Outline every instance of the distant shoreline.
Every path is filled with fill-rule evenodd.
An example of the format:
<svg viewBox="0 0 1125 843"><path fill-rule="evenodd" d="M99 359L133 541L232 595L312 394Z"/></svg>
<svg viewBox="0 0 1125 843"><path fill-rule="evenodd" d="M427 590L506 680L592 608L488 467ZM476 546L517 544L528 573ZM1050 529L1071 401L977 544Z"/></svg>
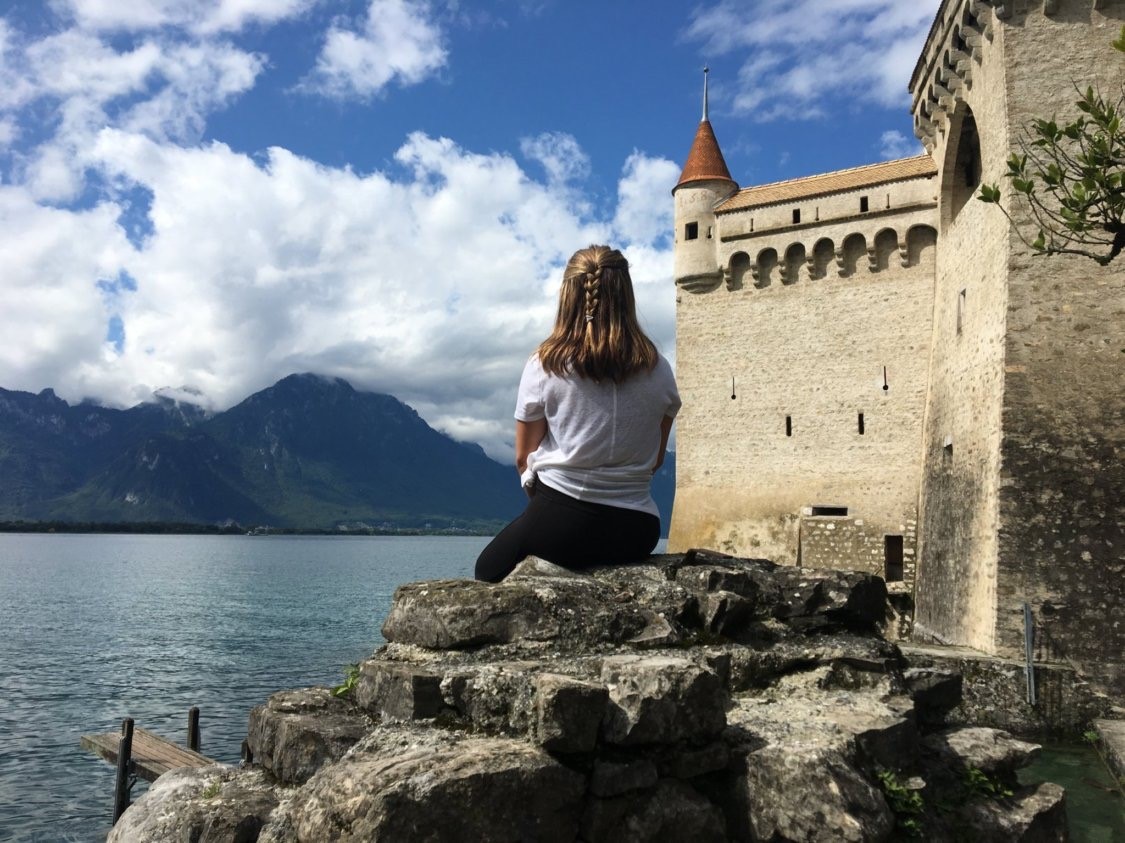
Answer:
<svg viewBox="0 0 1125 843"><path fill-rule="evenodd" d="M451 527L437 529L431 528L394 527L314 528L284 528L231 525L225 526L184 522L79 522L57 521L0 521L0 533L123 534L176 535L243 535L256 536L281 535L346 536L493 536L502 525L494 527L465 528Z"/></svg>

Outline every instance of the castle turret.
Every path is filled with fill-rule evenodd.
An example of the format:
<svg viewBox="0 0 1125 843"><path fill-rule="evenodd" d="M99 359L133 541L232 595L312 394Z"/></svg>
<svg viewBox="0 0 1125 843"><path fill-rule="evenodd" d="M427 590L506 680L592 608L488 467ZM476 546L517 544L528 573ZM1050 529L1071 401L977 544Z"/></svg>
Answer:
<svg viewBox="0 0 1125 843"><path fill-rule="evenodd" d="M675 223L674 277L677 284L717 283L722 276L714 247L715 225L715 207L738 190L738 186L731 177L708 117L708 98L707 77L709 70L704 68L703 114L682 173L673 191Z"/></svg>

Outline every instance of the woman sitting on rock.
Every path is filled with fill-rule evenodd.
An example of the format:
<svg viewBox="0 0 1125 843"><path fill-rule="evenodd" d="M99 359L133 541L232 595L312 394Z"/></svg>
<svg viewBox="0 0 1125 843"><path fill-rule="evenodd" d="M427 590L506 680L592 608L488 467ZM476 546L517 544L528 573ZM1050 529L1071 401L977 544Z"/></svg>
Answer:
<svg viewBox="0 0 1125 843"><path fill-rule="evenodd" d="M531 554L571 569L638 562L649 555L659 539L659 513L650 493L651 477L662 464L669 433L680 402L672 369L637 323L629 264L621 253L606 246L593 246L575 252L565 268L554 330L525 365L519 387L516 409L516 465L530 500L524 513L507 526L480 554L475 567L476 578L497 583L525 557Z"/></svg>

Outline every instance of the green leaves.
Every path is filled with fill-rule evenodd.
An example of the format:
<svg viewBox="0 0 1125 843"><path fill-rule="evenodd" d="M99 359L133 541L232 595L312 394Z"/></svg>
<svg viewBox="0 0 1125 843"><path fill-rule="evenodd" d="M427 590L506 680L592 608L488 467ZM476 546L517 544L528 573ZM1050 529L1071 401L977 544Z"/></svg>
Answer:
<svg viewBox="0 0 1125 843"><path fill-rule="evenodd" d="M352 663L346 666L345 671L345 679L342 684L332 689L331 694L335 697L342 697L350 695L354 690L357 683L360 677L360 669L359 664Z"/></svg>
<svg viewBox="0 0 1125 843"><path fill-rule="evenodd" d="M977 198L982 202L991 203L999 203L1001 193L999 187L995 185L982 184L980 187L980 193Z"/></svg>
<svg viewBox="0 0 1125 843"><path fill-rule="evenodd" d="M1108 101L1092 84L1084 90L1076 88L1075 118L1063 123L1055 117L1034 119L1026 128L1020 151L1008 156L1006 177L1011 185L1011 200L1006 206L1000 202L1001 190L997 185L981 185L978 200L997 205L1011 221L1019 238L1037 255L1074 254L1089 257L1105 267L1125 249L1125 135L1122 131L1121 111L1125 106L1125 87L1117 102ZM1112 43L1115 49L1125 52L1125 25L1118 40ZM1029 240L1022 229L1038 231L1034 240Z"/></svg>

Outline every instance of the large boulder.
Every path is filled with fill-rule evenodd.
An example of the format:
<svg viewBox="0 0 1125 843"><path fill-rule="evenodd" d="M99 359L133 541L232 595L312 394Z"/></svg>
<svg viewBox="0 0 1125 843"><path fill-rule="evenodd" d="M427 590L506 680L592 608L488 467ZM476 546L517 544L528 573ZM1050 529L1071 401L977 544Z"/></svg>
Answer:
<svg viewBox="0 0 1125 843"><path fill-rule="evenodd" d="M1063 827L1066 806L1057 787L1019 788L1014 773L1037 749L989 728L934 732L958 698L958 676L927 665L908 672L900 650L874 632L885 613L885 587L870 574L785 568L766 561L695 551L638 565L573 572L530 558L500 584L447 580L399 587L384 628L388 642L361 664L354 690L343 700L323 688L277 693L251 714L248 744L260 769L239 772L225 767L168 773L125 815L114 841L261 840L267 843L332 840L509 841L882 841L920 824L929 840L1055 840Z"/></svg>
<svg viewBox="0 0 1125 843"><path fill-rule="evenodd" d="M396 735L380 732L337 763L320 771L295 795L262 832L263 843L308 843L385 840L437 841L455 839L481 841L574 841L577 835L586 784L583 776L566 768L543 751L518 740L485 737Z"/></svg>
<svg viewBox="0 0 1125 843"><path fill-rule="evenodd" d="M254 708L250 714L247 740L254 762L268 770L282 783L300 783L305 781L322 766L341 757L371 729L371 720L358 711L351 701L334 697L326 687L277 692L263 705Z"/></svg>
<svg viewBox="0 0 1125 843"><path fill-rule="evenodd" d="M107 843L138 843L142 841L192 841L196 843L254 843L284 794L262 770L239 770L222 764L204 767L175 769L160 776L138 802L125 811L108 835Z"/></svg>

